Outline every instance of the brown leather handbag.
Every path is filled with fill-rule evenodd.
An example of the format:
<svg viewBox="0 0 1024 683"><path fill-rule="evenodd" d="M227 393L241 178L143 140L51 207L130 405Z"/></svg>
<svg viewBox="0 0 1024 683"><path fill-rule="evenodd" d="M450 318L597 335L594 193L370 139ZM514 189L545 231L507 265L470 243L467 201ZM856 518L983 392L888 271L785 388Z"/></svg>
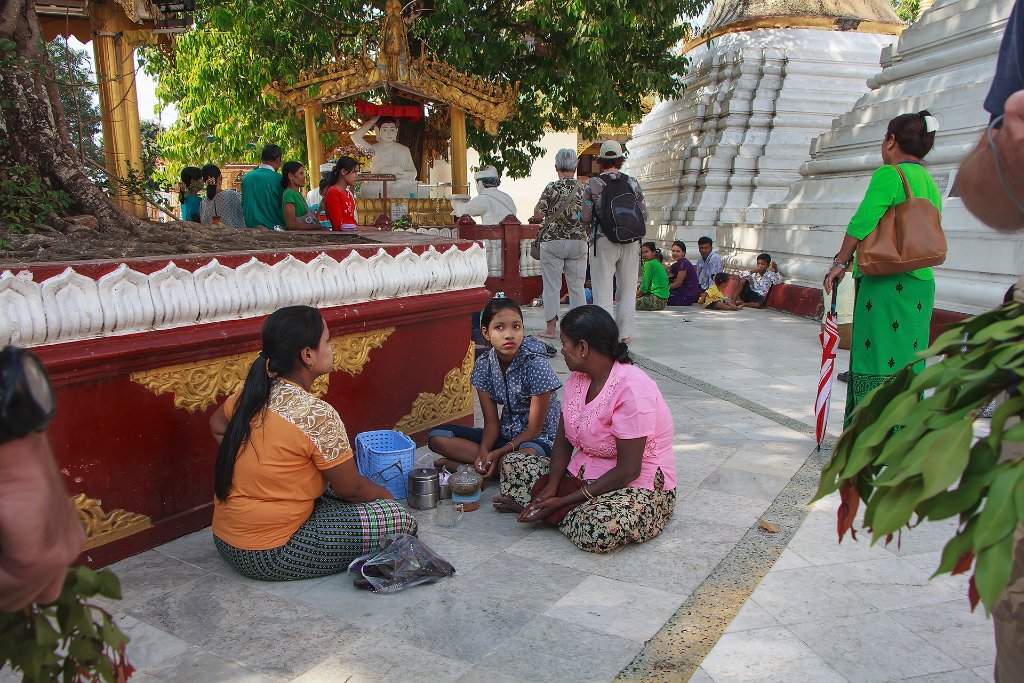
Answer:
<svg viewBox="0 0 1024 683"><path fill-rule="evenodd" d="M941 223L941 213L928 199L914 197L903 171L897 165L893 165L901 177L907 200L888 208L873 231L858 244L856 255L859 271L864 274L875 276L903 273L922 268L940 265L945 261L947 246Z"/></svg>

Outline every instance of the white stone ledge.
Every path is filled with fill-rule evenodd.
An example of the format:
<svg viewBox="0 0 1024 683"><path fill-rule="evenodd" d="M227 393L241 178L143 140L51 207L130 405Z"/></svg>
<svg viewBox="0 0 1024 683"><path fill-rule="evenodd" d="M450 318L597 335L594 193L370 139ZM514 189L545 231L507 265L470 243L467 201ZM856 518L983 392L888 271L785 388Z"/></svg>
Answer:
<svg viewBox="0 0 1024 683"><path fill-rule="evenodd" d="M32 271L2 271L0 280L0 343L28 346L142 332L266 315L283 306L301 304L320 307L332 307L383 299L462 290L482 287L488 273L487 255L480 245L474 244L464 251L454 245L441 253L431 246L419 254L407 248L394 257L381 248L368 259L354 250L339 262L323 252L307 263L290 255L272 266L255 258L234 268L223 265L215 258L191 273L172 262L152 274L137 272L125 264L95 280L69 267L58 275L36 283Z"/></svg>

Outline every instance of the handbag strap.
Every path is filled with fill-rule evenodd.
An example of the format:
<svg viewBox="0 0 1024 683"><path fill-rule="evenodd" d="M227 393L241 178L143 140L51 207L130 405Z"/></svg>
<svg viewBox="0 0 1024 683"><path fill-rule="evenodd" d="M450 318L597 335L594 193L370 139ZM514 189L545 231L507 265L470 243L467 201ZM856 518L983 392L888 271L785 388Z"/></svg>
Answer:
<svg viewBox="0 0 1024 683"><path fill-rule="evenodd" d="M915 198L913 193L910 187L907 179L904 173L898 164L891 164L897 171L901 178L905 192L906 198L908 201Z"/></svg>

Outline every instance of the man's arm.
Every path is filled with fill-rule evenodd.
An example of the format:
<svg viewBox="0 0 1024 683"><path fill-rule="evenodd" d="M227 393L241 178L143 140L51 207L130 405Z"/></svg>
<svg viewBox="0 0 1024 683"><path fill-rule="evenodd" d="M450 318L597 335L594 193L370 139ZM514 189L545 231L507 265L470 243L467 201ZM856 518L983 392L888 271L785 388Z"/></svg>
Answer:
<svg viewBox="0 0 1024 683"><path fill-rule="evenodd" d="M81 520L67 493L61 474L44 433L34 433L0 445L0 611L14 611L33 603L45 604L56 600L62 589L68 565L81 553L85 543L85 536Z"/></svg>
<svg viewBox="0 0 1024 683"><path fill-rule="evenodd" d="M1024 89L1010 96L1004 104L1004 117L1001 128L991 128L991 144L989 140L989 131L983 134L977 145L962 163L956 178L957 187L964 204L968 210L986 224L998 230L1007 232L1024 229L1024 153Z"/></svg>

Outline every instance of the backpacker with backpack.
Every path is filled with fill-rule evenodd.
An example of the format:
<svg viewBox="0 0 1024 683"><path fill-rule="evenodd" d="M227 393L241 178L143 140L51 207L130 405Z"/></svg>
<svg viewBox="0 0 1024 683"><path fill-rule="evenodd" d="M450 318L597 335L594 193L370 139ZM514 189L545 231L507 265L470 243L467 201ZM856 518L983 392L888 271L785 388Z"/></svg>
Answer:
<svg viewBox="0 0 1024 683"><path fill-rule="evenodd" d="M617 172L613 178L611 174L600 174L600 178L605 184L601 196L602 203L600 216L598 220L602 233L612 242L620 244L628 244L642 239L646 233L645 220L636 195L629 181L629 176Z"/></svg>

